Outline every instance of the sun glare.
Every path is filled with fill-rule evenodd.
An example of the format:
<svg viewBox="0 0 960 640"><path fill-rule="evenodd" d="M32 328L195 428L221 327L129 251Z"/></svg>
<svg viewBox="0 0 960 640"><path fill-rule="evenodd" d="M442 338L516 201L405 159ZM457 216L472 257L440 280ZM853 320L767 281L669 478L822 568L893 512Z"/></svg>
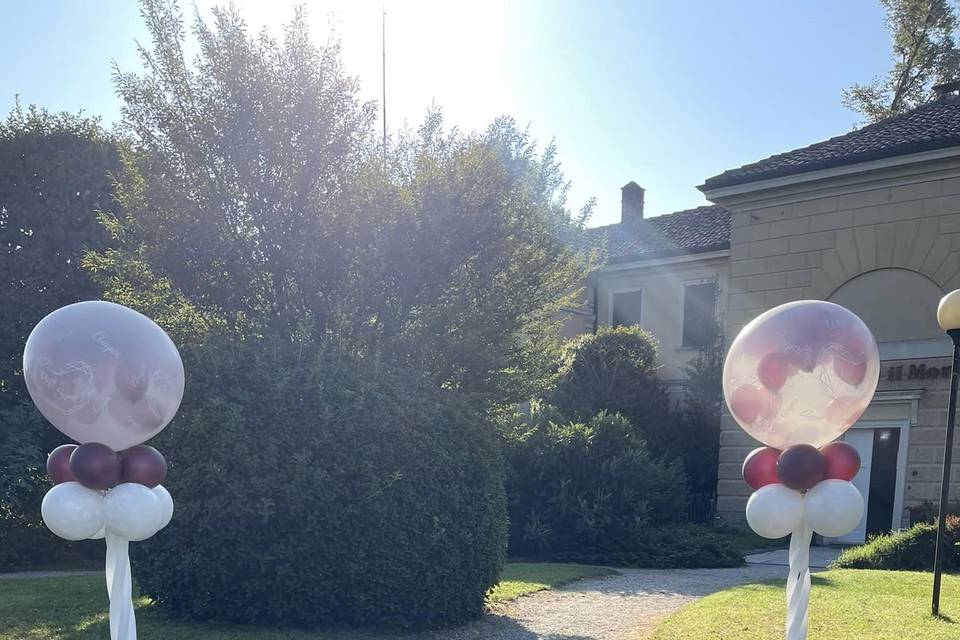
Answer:
<svg viewBox="0 0 960 640"><path fill-rule="evenodd" d="M383 64L382 29L385 21L386 39L386 90L388 127L392 132L405 125L415 128L432 105L441 106L450 121L465 129L482 128L507 109L506 70L508 55L505 36L507 7L505 2L464 3L436 1L392 2L353 2L338 0L324 0L306 3L309 20L317 43L322 44L332 37L341 40L346 71L361 79L361 92L365 99L381 101ZM272 33L279 33L298 3L291 0L272 2L245 0L236 4L253 28L267 27ZM207 12L214 2L205 2L203 7Z"/></svg>

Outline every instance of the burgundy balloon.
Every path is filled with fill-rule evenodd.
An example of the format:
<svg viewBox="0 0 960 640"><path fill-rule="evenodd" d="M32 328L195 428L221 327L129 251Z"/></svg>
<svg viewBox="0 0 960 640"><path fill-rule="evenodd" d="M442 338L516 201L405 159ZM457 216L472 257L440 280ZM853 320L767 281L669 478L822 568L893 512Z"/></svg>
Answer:
<svg viewBox="0 0 960 640"><path fill-rule="evenodd" d="M163 455L156 449L147 445L138 445L125 450L120 454L122 463L122 473L121 478L122 482L129 482L138 483L153 488L162 483L166 475L167 465Z"/></svg>
<svg viewBox="0 0 960 640"><path fill-rule="evenodd" d="M78 447L74 444L65 444L57 447L49 454L46 465L48 475L54 484L58 484L75 480L74 474L71 472L69 463L71 455Z"/></svg>
<svg viewBox="0 0 960 640"><path fill-rule="evenodd" d="M837 479L851 481L857 474L861 467L860 455L854 447L844 442L833 442L821 448L821 453L825 460L825 479Z"/></svg>
<svg viewBox="0 0 960 640"><path fill-rule="evenodd" d="M758 363L758 377L760 382L768 389L772 391L776 391L782 388L790 375L790 363L786 355L779 351L775 351L765 355Z"/></svg>
<svg viewBox="0 0 960 640"><path fill-rule="evenodd" d="M797 444L785 449L778 459L777 466L777 473L781 483L794 490L805 490L811 488L824 479L825 469L825 460L822 454L814 446L807 444Z"/></svg>
<svg viewBox="0 0 960 640"><path fill-rule="evenodd" d="M852 355L848 353L842 353L834 356L833 365L834 371L841 380L852 386L859 386L863 381L866 374L868 364L865 356Z"/></svg>
<svg viewBox="0 0 960 640"><path fill-rule="evenodd" d="M120 456L108 446L100 443L91 442L80 445L70 456L69 467L78 482L89 489L104 490L109 489L120 482L122 468Z"/></svg>
<svg viewBox="0 0 960 640"><path fill-rule="evenodd" d="M742 469L743 476L748 485L755 490L767 485L778 483L777 464L781 451L770 447L760 447L750 452L744 462Z"/></svg>
<svg viewBox="0 0 960 640"><path fill-rule="evenodd" d="M727 400L732 413L742 421L749 423L775 415L778 409L777 397L767 388L750 385L743 385L735 390Z"/></svg>

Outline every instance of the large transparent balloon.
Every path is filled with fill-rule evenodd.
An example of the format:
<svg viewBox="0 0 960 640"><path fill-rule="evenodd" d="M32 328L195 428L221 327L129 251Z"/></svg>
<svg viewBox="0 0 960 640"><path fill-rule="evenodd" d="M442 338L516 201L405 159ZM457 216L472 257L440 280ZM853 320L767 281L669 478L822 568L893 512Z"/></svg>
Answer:
<svg viewBox="0 0 960 640"><path fill-rule="evenodd" d="M796 444L808 444L819 447L835 439L856 422L870 403L878 382L880 363L877 345L870 331L859 317L839 305L821 301L798 301L779 306L764 313L744 327L732 344L725 363L723 378L724 394L732 415L745 431L768 446L781 450Z"/></svg>
<svg viewBox="0 0 960 640"><path fill-rule="evenodd" d="M59 430L80 443L99 442L119 451L143 442L160 432L174 416L182 399L184 387L184 368L177 349L164 331L147 317L126 307L105 301L89 301L63 307L46 316L29 335L24 352L24 376L29 393L42 414Z"/></svg>

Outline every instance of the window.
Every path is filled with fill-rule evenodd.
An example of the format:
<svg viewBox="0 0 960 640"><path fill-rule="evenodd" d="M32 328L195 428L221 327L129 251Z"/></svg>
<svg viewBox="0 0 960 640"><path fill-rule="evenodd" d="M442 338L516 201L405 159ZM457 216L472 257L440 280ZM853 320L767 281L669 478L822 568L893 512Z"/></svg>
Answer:
<svg viewBox="0 0 960 640"><path fill-rule="evenodd" d="M682 343L684 347L700 347L705 346L710 342L714 329L716 315L717 282L686 285L684 293L684 306Z"/></svg>
<svg viewBox="0 0 960 640"><path fill-rule="evenodd" d="M639 325L641 321L642 299L642 290L633 291L613 294L612 324L614 327L632 325Z"/></svg>

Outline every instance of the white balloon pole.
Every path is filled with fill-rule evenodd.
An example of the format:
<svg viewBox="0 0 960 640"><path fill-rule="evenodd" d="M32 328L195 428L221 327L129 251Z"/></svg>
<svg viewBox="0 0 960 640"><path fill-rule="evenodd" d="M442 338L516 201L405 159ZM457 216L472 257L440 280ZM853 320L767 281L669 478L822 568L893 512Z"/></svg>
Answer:
<svg viewBox="0 0 960 640"><path fill-rule="evenodd" d="M129 542L108 531L106 533L106 562L105 567L107 591L110 603L109 609L110 640L136 640L136 625L132 600L132 584L131 571L128 552Z"/></svg>
<svg viewBox="0 0 960 640"><path fill-rule="evenodd" d="M56 448L47 459L47 469L55 485L46 494L40 507L43 520L52 533L70 541L105 538L106 548L105 569L111 640L137 640L128 542L148 539L169 523L174 508L169 493L159 485L166 473L166 463L159 452L141 444L164 429L175 415L183 398L184 374L183 362L171 338L149 318L127 307L104 301L86 301L62 307L43 318L32 330L24 348L22 373L29 395L39 410L58 430L81 444Z"/></svg>
<svg viewBox="0 0 960 640"><path fill-rule="evenodd" d="M786 586L787 604L786 633L786 640L806 640L808 624L808 608L811 586L811 579L809 565L810 547L813 531L804 521L791 535L789 550L789 575Z"/></svg>

